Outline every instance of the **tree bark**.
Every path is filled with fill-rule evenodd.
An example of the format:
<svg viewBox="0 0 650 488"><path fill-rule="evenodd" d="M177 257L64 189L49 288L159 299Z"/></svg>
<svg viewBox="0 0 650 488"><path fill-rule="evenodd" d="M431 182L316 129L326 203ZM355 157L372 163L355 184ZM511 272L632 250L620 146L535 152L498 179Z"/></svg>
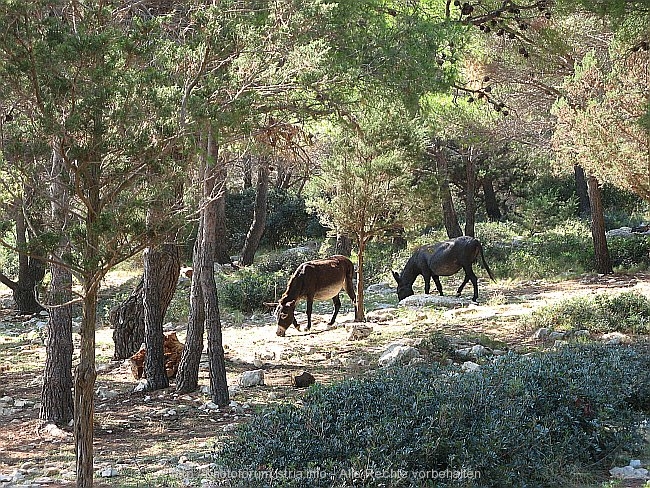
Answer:
<svg viewBox="0 0 650 488"><path fill-rule="evenodd" d="M203 230L203 218L200 218L197 239L194 246L193 255L194 271L192 275L190 294L190 310L185 345L181 357L176 378L176 390L180 393L187 393L195 391L198 387L198 381L200 362L203 349L203 344L205 316L204 306L200 277L202 269L200 265L201 245Z"/></svg>
<svg viewBox="0 0 650 488"><path fill-rule="evenodd" d="M355 309L355 322L365 322L365 308L364 301L365 297L364 292L364 277L363 270L365 249L367 241L368 241L367 236L359 236L358 245L359 247L357 269L357 301Z"/></svg>
<svg viewBox="0 0 650 488"><path fill-rule="evenodd" d="M474 155L474 148L470 147L469 153L466 159L466 191L465 202L466 210L465 214L466 218L465 225L465 235L474 237L475 233L476 198L476 161Z"/></svg>
<svg viewBox="0 0 650 488"><path fill-rule="evenodd" d="M613 268L608 250L605 229L604 214L604 210L599 182L595 176L591 175L587 179L587 184L591 215L591 230L595 254L595 267L597 272L603 274L609 274L613 273Z"/></svg>
<svg viewBox="0 0 650 488"><path fill-rule="evenodd" d="M141 277L137 285L130 295L123 303L112 309L109 313L109 321L113 328L114 355L113 360L127 359L137 352L143 343L145 334L143 297L144 293L144 279Z"/></svg>
<svg viewBox="0 0 650 488"><path fill-rule="evenodd" d="M94 389L96 378L95 341L95 334L97 303L97 290L93 280L89 279L83 283L84 287L83 317L80 329L81 341L79 363L75 371L74 406L74 434L76 459L77 488L93 488L93 450L94 428Z"/></svg>
<svg viewBox="0 0 650 488"><path fill-rule="evenodd" d="M180 258L177 245L173 243L165 243L158 247L149 247L144 254L143 300L146 353L144 369L146 374L146 385L145 390L150 391L167 388L169 383L165 368L163 323L164 315L174 293L180 270Z"/></svg>
<svg viewBox="0 0 650 488"><path fill-rule="evenodd" d="M227 385L225 363L225 353L223 348L220 316L214 271L214 263L213 259L216 236L215 217L215 207L214 202L210 202L204 207L202 243L201 247L202 253L201 260L200 283L203 305L205 325L207 329L208 351L210 370L210 388L212 401L219 406L229 405L229 394ZM206 193L211 193L211 188L214 188L214 178L206 178Z"/></svg>
<svg viewBox="0 0 650 488"><path fill-rule="evenodd" d="M584 218L586 218L590 215L591 211L586 178L584 170L580 165L574 165L574 170L576 191L579 201L579 215Z"/></svg>
<svg viewBox="0 0 650 488"><path fill-rule="evenodd" d="M113 360L127 359L137 352L145 341L145 302L146 298L145 279L144 274L126 301L109 311L109 321L113 327L114 355ZM159 310L154 313L163 319L174 294L180 271L180 258L176 244L170 244L175 250L168 249L167 252L160 252L149 263L145 263L145 270L148 266L152 277L160 281L157 285L159 298L158 303ZM149 313L154 314L153 309Z"/></svg>
<svg viewBox="0 0 650 488"><path fill-rule="evenodd" d="M454 238L462 235L462 231L458 222L458 218L454 206L449 182L448 165L446 157L441 148L435 147L434 154L439 178L440 192L444 223L447 234L449 238Z"/></svg>
<svg viewBox="0 0 650 488"><path fill-rule="evenodd" d="M227 264L231 263L230 255L228 245L227 230L226 207L225 182L225 177L222 181L223 185L222 186L223 189L215 201L215 225L216 229L215 252L215 261L220 264Z"/></svg>
<svg viewBox="0 0 650 488"><path fill-rule="evenodd" d="M48 304L52 305L49 311L49 318L47 329L46 357L41 394L41 407L39 417L43 421L52 422L59 426L67 425L73 417L74 409L72 367L72 361L74 349L72 337L72 306L68 303L72 297L72 276L70 271L61 265L53 264L50 266L51 276L51 281L48 294Z"/></svg>
<svg viewBox="0 0 650 488"><path fill-rule="evenodd" d="M244 266L252 265L255 254L258 250L261 239L263 235L266 223L267 205L269 185L269 175L270 171L268 158L262 157L258 162L258 170L256 190L256 195L253 219L244 244L241 255L240 264Z"/></svg>
<svg viewBox="0 0 650 488"><path fill-rule="evenodd" d="M23 211L23 205L21 201L16 201L13 206L14 210L14 215L16 238L16 246L18 249L18 277L16 282L12 280L4 274L0 273L0 282L11 289L16 308L20 314L35 314L45 309L38 301L38 288L45 275L45 264L42 259L30 256L25 252L28 246L27 235L27 228Z"/></svg>
<svg viewBox="0 0 650 488"><path fill-rule="evenodd" d="M58 262L58 256L51 256L50 272L51 282L48 291L47 302L50 306L47 328L46 356L41 397L40 419L61 426L68 424L74 418L74 407L72 367L72 361L74 349L72 334L72 274L70 270ZM65 172L61 157L60 147L56 144L53 149L51 180L49 191L51 202L51 210L52 220L60 234L57 252L59 256L68 254L70 245L66 234L67 194L66 186L63 181Z"/></svg>
<svg viewBox="0 0 650 488"><path fill-rule="evenodd" d="M496 193L494 189L493 180L487 177L482 180L482 185L485 201L486 212L489 220L495 222L501 220L502 216L496 197Z"/></svg>

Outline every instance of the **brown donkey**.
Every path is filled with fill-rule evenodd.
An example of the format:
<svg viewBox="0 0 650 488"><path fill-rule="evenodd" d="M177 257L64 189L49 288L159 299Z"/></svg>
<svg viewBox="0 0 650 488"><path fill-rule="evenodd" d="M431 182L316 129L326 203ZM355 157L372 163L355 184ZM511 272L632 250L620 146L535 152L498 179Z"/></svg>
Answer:
<svg viewBox="0 0 650 488"><path fill-rule="evenodd" d="M340 289L345 289L352 302L356 304L356 297L353 284L354 265L347 257L340 255L335 255L328 258L309 261L302 264L298 267L289 281L285 292L281 297L275 312L278 322L276 334L283 337L288 329L293 323L299 331L300 328L294 315L297 302L301 299L306 299L307 303L306 311L307 317L307 325L306 330L310 330L313 301L332 299L334 304L334 313L328 325L333 325L341 305L339 295Z"/></svg>

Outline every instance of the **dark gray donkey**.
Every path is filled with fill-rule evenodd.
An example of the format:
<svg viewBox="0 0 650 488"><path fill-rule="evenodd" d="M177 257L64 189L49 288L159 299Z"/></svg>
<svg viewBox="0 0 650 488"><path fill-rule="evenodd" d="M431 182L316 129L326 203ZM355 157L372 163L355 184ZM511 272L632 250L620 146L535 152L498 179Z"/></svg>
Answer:
<svg viewBox="0 0 650 488"><path fill-rule="evenodd" d="M422 275L425 283L425 293L430 293L430 281L432 277L440 296L444 295L439 276L450 276L456 273L462 268L465 272L465 278L456 293L459 297L464 287L470 280L473 285L473 294L472 301L476 302L478 298L478 278L471 267L480 255L483 264L491 279L495 281L492 273L485 260L481 243L475 237L464 236L431 245L420 246L408 260L401 274L393 271L393 275L397 283L397 293L400 301L405 298L414 294L412 286L418 275Z"/></svg>

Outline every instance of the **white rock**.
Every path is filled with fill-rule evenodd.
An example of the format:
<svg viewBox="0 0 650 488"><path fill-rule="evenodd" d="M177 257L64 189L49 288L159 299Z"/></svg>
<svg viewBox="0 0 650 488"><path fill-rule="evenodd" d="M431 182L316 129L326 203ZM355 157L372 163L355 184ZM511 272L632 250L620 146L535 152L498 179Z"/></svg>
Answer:
<svg viewBox="0 0 650 488"><path fill-rule="evenodd" d="M648 470L643 468L635 468L629 465L622 467L617 467L610 469L610 473L614 478L625 479L649 479Z"/></svg>
<svg viewBox="0 0 650 488"><path fill-rule="evenodd" d="M467 361L463 363L461 367L463 371L470 372L472 372L476 371L480 369L480 365L474 362L470 361Z"/></svg>
<svg viewBox="0 0 650 488"><path fill-rule="evenodd" d="M486 356L492 353L491 352L488 348L487 348L479 344L478 344L474 346L473 346L470 351L472 356L478 358Z"/></svg>
<svg viewBox="0 0 650 488"><path fill-rule="evenodd" d="M358 323L354 323L346 325L346 330L348 331L348 335L347 339L350 341L358 340L362 340L366 338L372 334L373 328L364 324Z"/></svg>
<svg viewBox="0 0 650 488"><path fill-rule="evenodd" d="M366 291L372 293L385 294L389 294L396 293L395 287L387 282L380 282L382 283L373 284L367 287Z"/></svg>
<svg viewBox="0 0 650 488"><path fill-rule="evenodd" d="M407 364L414 358L419 356L420 354L416 348L398 343L392 343L388 347L381 356L378 361L379 367L386 367L398 364Z"/></svg>
<svg viewBox="0 0 650 488"><path fill-rule="evenodd" d="M551 331L549 328L543 327L541 328L540 328L533 334L532 338L538 340L543 340L547 338L550 335Z"/></svg>
<svg viewBox="0 0 650 488"><path fill-rule="evenodd" d="M452 308L462 306L466 301L458 297L433 295L419 294L407 297L400 301L399 304L406 307L421 307L428 306L435 307L433 306Z"/></svg>
<svg viewBox="0 0 650 488"><path fill-rule="evenodd" d="M642 464L640 460L630 460L629 466L636 469L642 467Z"/></svg>
<svg viewBox="0 0 650 488"><path fill-rule="evenodd" d="M114 477L118 476L118 472L115 468L111 467L103 469L100 473L100 476L106 478Z"/></svg>
<svg viewBox="0 0 650 488"><path fill-rule="evenodd" d="M250 387L260 385L264 385L264 370L260 369L256 370L248 371L243 372L240 378L239 384L243 387Z"/></svg>
<svg viewBox="0 0 650 488"><path fill-rule="evenodd" d="M613 345L617 345L629 342L628 336L622 333L618 332L611 332L613 333L608 333L601 336L601 340L603 340L606 344Z"/></svg>

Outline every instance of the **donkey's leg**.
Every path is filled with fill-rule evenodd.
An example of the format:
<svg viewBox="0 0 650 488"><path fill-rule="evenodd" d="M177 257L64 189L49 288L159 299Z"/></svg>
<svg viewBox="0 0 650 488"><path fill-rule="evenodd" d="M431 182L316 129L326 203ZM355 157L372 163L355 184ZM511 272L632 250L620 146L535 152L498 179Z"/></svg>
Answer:
<svg viewBox="0 0 650 488"><path fill-rule="evenodd" d="M465 270L465 277L463 282L459 288L456 296L460 296L462 290L467 283L471 280L473 287L473 294L472 301L477 303L478 295L478 280L471 266L468 266Z"/></svg>
<svg viewBox="0 0 650 488"><path fill-rule="evenodd" d="M443 296L443 290L442 285L440 279L438 275L433 275L433 277L435 284L440 296Z"/></svg>
<svg viewBox="0 0 650 488"><path fill-rule="evenodd" d="M467 271L465 271L465 276L463 281L459 287L457 291L457 292L456 296L459 297L461 296L462 291L466 284L470 281L470 277Z"/></svg>
<svg viewBox="0 0 650 488"><path fill-rule="evenodd" d="M338 294L336 296L332 298L332 299L334 306L334 312L332 317L329 323L330 326L334 324L336 318L341 306L341 302Z"/></svg>
<svg viewBox="0 0 650 488"><path fill-rule="evenodd" d="M424 281L425 286L424 288L425 294L429 294L430 292L430 285L431 275L428 273L424 272L422 274Z"/></svg>
<svg viewBox="0 0 650 488"><path fill-rule="evenodd" d="M311 318L313 306L313 298L307 298L306 312L307 316L307 326L305 330L310 330L311 328Z"/></svg>

